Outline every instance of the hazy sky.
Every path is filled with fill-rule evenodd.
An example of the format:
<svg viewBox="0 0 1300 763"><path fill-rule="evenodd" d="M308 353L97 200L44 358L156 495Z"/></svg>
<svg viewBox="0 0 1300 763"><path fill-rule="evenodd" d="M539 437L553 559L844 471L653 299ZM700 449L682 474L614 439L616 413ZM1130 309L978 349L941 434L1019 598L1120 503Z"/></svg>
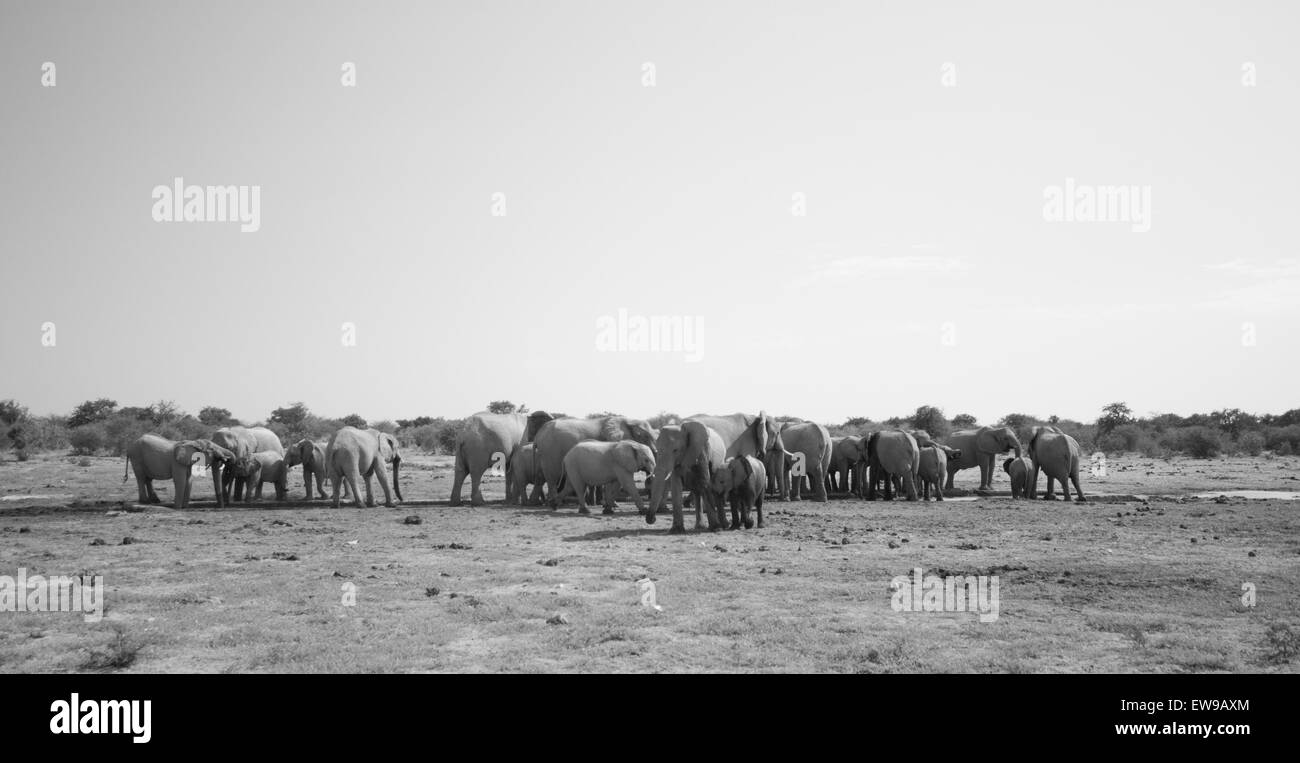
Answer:
<svg viewBox="0 0 1300 763"><path fill-rule="evenodd" d="M66 412L83 399L108 396L127 406L171 398L188 411L219 404L249 422L298 399L322 415L379 418L470 414L496 398L576 414L607 409L634 415L765 410L828 422L903 414L924 403L991 421L1010 411L1091 419L1106 402L1126 400L1138 413L1236 408L1273 413L1300 405L1300 261L1297 246L1300 111L1300 11L1294 3L505 2L369 3L0 2L0 392L39 413ZM260 231L242 234L237 223L155 223L151 190L180 176L189 185L260 185ZM700 354L597 351L597 321L623 309L632 315L699 316ZM1149 187L1149 232L1123 222L1045 221L1045 188L1076 185ZM356 87L341 85L343 62L356 62ZM42 87L42 63L56 64L56 86ZM55 323L56 346L42 346L43 323ZM356 346L342 344L342 323L355 324ZM504 194L505 216L493 215L495 193Z"/></svg>

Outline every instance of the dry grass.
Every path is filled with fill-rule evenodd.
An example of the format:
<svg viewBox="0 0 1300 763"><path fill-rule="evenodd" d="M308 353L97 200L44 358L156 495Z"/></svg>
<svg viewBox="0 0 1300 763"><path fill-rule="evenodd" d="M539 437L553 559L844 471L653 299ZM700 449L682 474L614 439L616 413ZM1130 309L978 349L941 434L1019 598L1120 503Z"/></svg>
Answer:
<svg viewBox="0 0 1300 763"><path fill-rule="evenodd" d="M42 455L0 466L4 494L36 497L0 502L0 575L93 572L105 576L107 610L101 624L84 623L79 614L0 613L0 671L248 672L253 671L559 671L1076 672L1295 671L1300 604L1300 525L1296 501L1100 500L1081 505L992 498L941 503L768 503L769 526L761 531L667 535L667 521L648 528L628 503L613 517L504 506L448 508L450 461L416 456L403 474L408 503L397 509L330 509L324 502L213 509L207 483L195 486L196 507L181 513L162 505L127 514L119 502L135 501L135 481L121 484L121 460L102 458L85 468L60 457ZM1089 492L1160 494L1181 491L1295 488L1296 459L1155 460L1136 457L1111 461L1108 478L1083 480ZM890 607L889 581L917 566L942 574L999 574L1000 617L987 625L968 613L896 613ZM637 579L654 579L662 613L641 607ZM1242 606L1241 584L1257 584L1257 606ZM486 485L489 500L503 495L499 479ZM355 587L356 606L342 603L348 583ZM957 486L974 486L978 476L966 471ZM301 498L301 477L293 476L290 495ZM170 485L159 482L158 493L168 502Z"/></svg>

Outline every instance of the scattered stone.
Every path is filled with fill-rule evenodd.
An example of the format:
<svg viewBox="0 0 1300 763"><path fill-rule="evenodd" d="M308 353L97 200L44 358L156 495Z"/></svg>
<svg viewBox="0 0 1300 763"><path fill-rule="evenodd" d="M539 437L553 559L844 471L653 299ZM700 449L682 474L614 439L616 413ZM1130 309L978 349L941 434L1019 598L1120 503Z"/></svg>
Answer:
<svg viewBox="0 0 1300 763"><path fill-rule="evenodd" d="M1196 538L1194 537L1190 539L1190 542L1194 544L1198 542Z"/></svg>
<svg viewBox="0 0 1300 763"><path fill-rule="evenodd" d="M560 560L553 558L549 559L543 560L536 562L540 565L544 566L553 567L558 566Z"/></svg>
<svg viewBox="0 0 1300 763"><path fill-rule="evenodd" d="M284 561L298 561L299 557L295 554L284 552L273 552L272 557L274 559Z"/></svg>
<svg viewBox="0 0 1300 763"><path fill-rule="evenodd" d="M715 544L713 547L713 550L725 553L727 552L727 548L719 544Z"/></svg>
<svg viewBox="0 0 1300 763"><path fill-rule="evenodd" d="M332 576L338 578L346 577L341 573L336 571L335 571Z"/></svg>
<svg viewBox="0 0 1300 763"><path fill-rule="evenodd" d="M569 624L569 619L565 613L558 613L545 621L551 625L565 625Z"/></svg>
<svg viewBox="0 0 1300 763"><path fill-rule="evenodd" d="M438 596L442 591L437 587L425 587L425 593L426 597L432 598ZM456 594L453 593L450 597L455 598Z"/></svg>
<svg viewBox="0 0 1300 763"><path fill-rule="evenodd" d="M406 525L418 525L422 524L422 519L417 515L409 515L404 518L403 523Z"/></svg>
<svg viewBox="0 0 1300 763"><path fill-rule="evenodd" d="M1255 557L1257 556L1256 551L1252 550L1248 552L1248 557Z"/></svg>
<svg viewBox="0 0 1300 763"><path fill-rule="evenodd" d="M91 541L90 546L102 546L106 545L105 539L100 538L96 538Z"/></svg>
<svg viewBox="0 0 1300 763"><path fill-rule="evenodd" d="M23 526L25 527L20 527L18 531L19 534L27 534L31 532L30 528Z"/></svg>
<svg viewBox="0 0 1300 763"><path fill-rule="evenodd" d="M140 542L138 540L130 536L125 536L122 541L120 545L129 545Z"/></svg>
<svg viewBox="0 0 1300 763"><path fill-rule="evenodd" d="M892 539L888 541L888 548L893 549L901 548L899 544Z"/></svg>
<svg viewBox="0 0 1300 763"><path fill-rule="evenodd" d="M191 519L186 522L187 525L198 525L207 524L205 520L199 519Z"/></svg>
<svg viewBox="0 0 1300 763"><path fill-rule="evenodd" d="M273 526L281 526L290 527L294 525L286 521L277 519L269 523Z"/></svg>

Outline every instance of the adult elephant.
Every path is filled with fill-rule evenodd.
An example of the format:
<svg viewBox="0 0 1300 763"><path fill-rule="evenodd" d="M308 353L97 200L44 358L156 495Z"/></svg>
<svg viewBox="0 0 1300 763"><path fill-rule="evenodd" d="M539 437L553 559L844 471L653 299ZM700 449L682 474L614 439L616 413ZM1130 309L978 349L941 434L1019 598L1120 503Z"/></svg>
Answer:
<svg viewBox="0 0 1300 763"><path fill-rule="evenodd" d="M554 508L559 506L559 490L564 471L563 458L573 446L584 440L595 440L609 442L633 440L654 449L658 433L647 421L619 416L602 416L595 418L582 419L574 418L549 419L540 425L533 439L545 482L547 499Z"/></svg>
<svg viewBox="0 0 1300 763"><path fill-rule="evenodd" d="M948 436L947 445L961 452L960 457L949 460L947 464L947 480L944 490L952 490L954 476L958 471L978 466L980 470L980 483L979 490L991 490L993 477L995 473L995 460L999 454L1014 450L1016 458L1021 457L1021 443L1013 430L1009 427L996 427L985 426L977 429L963 430Z"/></svg>
<svg viewBox="0 0 1300 763"><path fill-rule="evenodd" d="M220 465L232 467L236 459L232 452L206 439L191 440L176 442L151 434L146 434L127 446L126 459L136 478L140 503L161 503L151 484L154 479L172 479L174 486L174 508L178 510L187 508L192 487L192 466L199 461L216 472ZM125 470L123 483L128 479Z"/></svg>
<svg viewBox="0 0 1300 763"><path fill-rule="evenodd" d="M720 509L710 486L715 472L725 467L726 445L719 433L701 421L688 420L680 425L665 425L660 429L656 444L657 456L655 472L651 481L651 515L655 510L655 496L662 498L665 489L673 493L673 523L669 533L685 533L682 511L682 489L689 489L696 512L695 528L700 530L706 515L710 531L724 529ZM652 518L646 522L654 523Z"/></svg>
<svg viewBox="0 0 1300 763"><path fill-rule="evenodd" d="M481 491L482 475L495 464L499 464L505 473L508 503L512 493L513 469L510 461L519 446L532 440L542 425L552 418L548 413L538 411L526 416L518 413L500 414L481 412L470 416L456 439L454 447L455 468L449 505L459 507L462 503L461 492L466 476L471 480L471 505L478 506L485 504Z"/></svg>
<svg viewBox="0 0 1300 763"><path fill-rule="evenodd" d="M1040 470L1046 474L1046 489L1044 500L1054 500L1053 479L1060 482L1066 503L1071 500L1067 479L1073 482L1079 502L1086 502L1079 480L1079 466L1081 458L1081 450L1076 440L1055 426L1036 426L1031 429L1032 434L1027 450L1033 464L1032 485L1036 486Z"/></svg>
<svg viewBox="0 0 1300 763"><path fill-rule="evenodd" d="M682 427L689 421L699 422L716 433L725 449L724 457L753 456L762 461L770 449L785 452L780 427L777 421L761 411L757 415L738 413L720 416L704 415L694 415L683 421ZM659 456L659 465L669 462L668 467L658 466L652 482L650 503L646 516L646 523L653 524L669 493L673 494L674 526L671 532L684 532L684 527L677 523L676 518L680 516L682 475L674 460Z"/></svg>
<svg viewBox="0 0 1300 763"><path fill-rule="evenodd" d="M327 447L325 457L330 478L333 484L332 505L336 509L340 504L340 488L345 483L351 492L357 509L362 506L357 484L358 479L364 478L365 494L365 505L369 507L375 506L371 488L371 478L376 476L385 496L385 507L395 507L391 495L395 493L399 501L404 500L401 494L399 480L401 459L396 436L374 429L363 430L353 427L343 427L334 434ZM390 492L386 466L391 463L393 471L392 488Z"/></svg>
<svg viewBox="0 0 1300 763"><path fill-rule="evenodd" d="M832 437L831 463L828 472L828 489L859 495L862 493L860 468L861 462L861 453L864 438L856 436Z"/></svg>
<svg viewBox="0 0 1300 763"><path fill-rule="evenodd" d="M219 428L214 434L211 439L214 444L234 453L236 459L250 457L253 453L270 451L284 456L285 450L277 435L269 429L262 427L247 428L240 426ZM236 475L221 463L212 468L213 481L219 507L223 507L231 503L231 490L233 485L234 491L233 500L244 501L245 479Z"/></svg>
<svg viewBox="0 0 1300 763"><path fill-rule="evenodd" d="M920 458L920 450L916 439L911 433L900 430L883 430L871 434L867 439L867 500L875 500L876 486L879 481L884 480L885 500L893 500L894 479L898 479L910 502L918 499L916 482Z"/></svg>
<svg viewBox="0 0 1300 763"><path fill-rule="evenodd" d="M828 500L825 479L831 463L832 447L832 438L824 425L809 422L788 422L782 426L781 437L784 449L794 455L795 464L802 460L805 474L811 483L815 501L824 503ZM789 495L791 500L800 500L803 475L798 475L790 489ZM783 469L782 479L783 489L789 484L788 470Z"/></svg>

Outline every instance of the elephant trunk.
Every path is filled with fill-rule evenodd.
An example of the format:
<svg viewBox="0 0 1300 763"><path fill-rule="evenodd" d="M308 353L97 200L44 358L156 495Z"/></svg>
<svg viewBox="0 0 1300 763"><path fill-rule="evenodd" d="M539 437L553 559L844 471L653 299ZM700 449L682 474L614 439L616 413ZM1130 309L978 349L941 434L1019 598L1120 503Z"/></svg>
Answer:
<svg viewBox="0 0 1300 763"><path fill-rule="evenodd" d="M223 484L223 473L224 461L215 458L211 463L211 470L213 477L215 494L218 508L224 508L225 506L222 482Z"/></svg>
<svg viewBox="0 0 1300 763"><path fill-rule="evenodd" d="M651 483L650 498L646 515L646 524L654 524L656 514L664 504L665 498L665 493L672 470L672 464L670 459L664 458L657 462Z"/></svg>

